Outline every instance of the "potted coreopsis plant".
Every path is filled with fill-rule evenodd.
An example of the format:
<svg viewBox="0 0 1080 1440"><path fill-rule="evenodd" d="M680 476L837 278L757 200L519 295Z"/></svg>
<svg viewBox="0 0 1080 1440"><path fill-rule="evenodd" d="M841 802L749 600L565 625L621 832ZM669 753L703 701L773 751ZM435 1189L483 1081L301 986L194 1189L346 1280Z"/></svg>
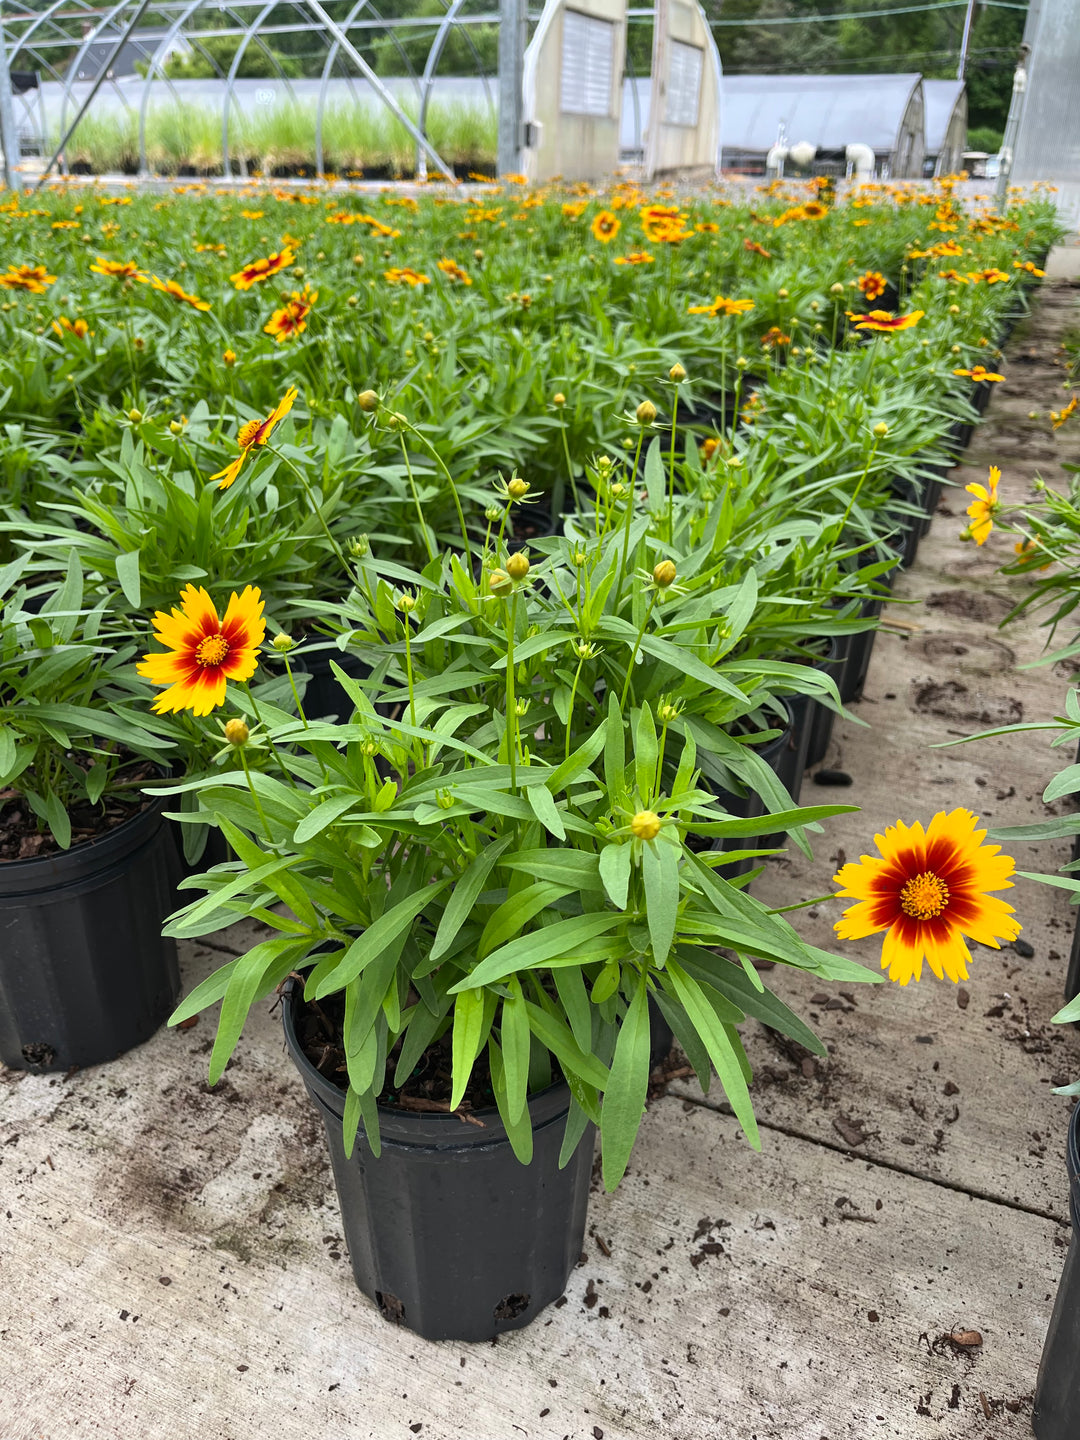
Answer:
<svg viewBox="0 0 1080 1440"><path fill-rule="evenodd" d="M65 580L34 613L25 608L26 587L18 583L27 559L16 560L0 575L0 699L0 902L4 939L0 952L0 1060L14 1068L57 1071L107 1060L145 1039L162 1023L180 991L175 944L161 935L161 922L173 906L178 863L171 830L162 817L163 801L146 799L143 786L168 772L176 738L145 713L149 691L130 667L135 647L102 606L84 607L82 569L73 553Z"/></svg>
<svg viewBox="0 0 1080 1440"><path fill-rule="evenodd" d="M372 675L360 684L335 667L353 712L345 725L318 723L260 703L267 745L255 749L244 694L231 690L239 767L159 791L197 795L202 813L223 828L239 859L199 879L206 893L171 919L167 934L194 938L256 916L270 927L258 945L202 982L174 1013L174 1022L221 1002L209 1077L216 1082L238 1042L250 1006L282 989L288 1047L327 1129L355 1279L387 1316L430 1338L482 1339L527 1323L561 1293L580 1249L596 1128L607 1188L624 1175L644 1110L650 1065L649 1000L655 1001L706 1086L714 1069L751 1143L759 1144L738 1025L751 1014L820 1053L819 1041L764 985L753 959L796 966L821 977L872 980L866 969L805 944L790 924L717 873L725 855L689 845L808 826L848 807L812 807L749 820L728 816L698 781L698 746L676 707L644 698L652 668L636 664L643 647L677 672L683 652L652 635L649 617L675 595L675 566L660 559L643 576L619 572L621 533L594 572L569 541L548 540L542 559L511 553L494 536L481 556L440 555L417 574L390 566L397 588L364 556L350 603L356 648L373 658ZM618 592L630 621L605 623L601 592ZM569 623L554 625L551 597L562 594ZM723 673L710 683L741 693ZM646 542L639 526L630 555Z"/></svg>

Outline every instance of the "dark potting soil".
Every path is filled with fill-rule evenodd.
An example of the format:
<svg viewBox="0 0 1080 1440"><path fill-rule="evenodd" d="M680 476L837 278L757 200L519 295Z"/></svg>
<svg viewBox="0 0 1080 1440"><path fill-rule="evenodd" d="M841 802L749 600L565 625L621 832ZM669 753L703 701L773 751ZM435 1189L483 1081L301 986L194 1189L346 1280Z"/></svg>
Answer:
<svg viewBox="0 0 1080 1440"><path fill-rule="evenodd" d="M129 794L106 794L96 805L82 804L68 810L72 831L71 848L98 839L152 805L152 798L141 794L139 786L162 777L151 762L141 762L123 772L123 780L134 788ZM52 834L37 817L24 797L13 789L0 790L0 863L62 853Z"/></svg>
<svg viewBox="0 0 1080 1440"><path fill-rule="evenodd" d="M337 994L319 1001L299 1002L296 1019L296 1031L301 1047L309 1060L322 1075L344 1091L349 1087L343 1037L345 1004L343 995ZM451 1031L426 1049L401 1089L393 1089L391 1083L396 1056L392 1053L387 1062L388 1081L378 1099L380 1105L417 1112L449 1112L452 1080ZM463 1114L495 1107L495 1101L485 1049L475 1063L465 1095L458 1109Z"/></svg>

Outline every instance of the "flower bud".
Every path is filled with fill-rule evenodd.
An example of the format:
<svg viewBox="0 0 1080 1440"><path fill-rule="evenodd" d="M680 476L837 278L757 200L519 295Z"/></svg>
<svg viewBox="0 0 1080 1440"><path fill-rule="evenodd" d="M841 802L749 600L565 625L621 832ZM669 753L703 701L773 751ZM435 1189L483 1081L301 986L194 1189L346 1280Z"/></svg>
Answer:
<svg viewBox="0 0 1080 1440"><path fill-rule="evenodd" d="M370 547L367 534L361 534L349 538L347 547L350 555L354 558L364 558L368 555Z"/></svg>
<svg viewBox="0 0 1080 1440"><path fill-rule="evenodd" d="M414 596L408 592L404 592L398 599L396 603L398 608L406 615L414 610L417 602Z"/></svg>
<svg viewBox="0 0 1080 1440"><path fill-rule="evenodd" d="M369 389L360 393L357 397L357 403L359 408L366 413L372 413L377 410L379 403L379 397L375 391Z"/></svg>
<svg viewBox="0 0 1080 1440"><path fill-rule="evenodd" d="M513 582L509 574L501 568L496 568L490 572L488 579L488 586L491 593L497 595L505 594L513 587Z"/></svg>
<svg viewBox="0 0 1080 1440"><path fill-rule="evenodd" d="M145 341L142 336L137 335L133 337L133 345L135 349L140 351L145 348Z"/></svg>
<svg viewBox="0 0 1080 1440"><path fill-rule="evenodd" d="M530 700L526 697L520 697L515 700L515 713L518 718L524 718L527 714L530 707Z"/></svg>
<svg viewBox="0 0 1080 1440"><path fill-rule="evenodd" d="M884 422L879 422L873 426L873 433L877 438L882 439L886 437L889 432L889 426Z"/></svg>
<svg viewBox="0 0 1080 1440"><path fill-rule="evenodd" d="M621 499L627 492L626 487L620 482L614 482L610 487L610 493L613 499Z"/></svg>
<svg viewBox="0 0 1080 1440"><path fill-rule="evenodd" d="M276 635L271 642L274 649L280 653L285 654L289 653L295 646L295 641L288 634L281 632Z"/></svg>
<svg viewBox="0 0 1080 1440"><path fill-rule="evenodd" d="M661 827L661 820L652 810L642 810L635 814L630 823L631 832L636 838L646 841L653 840L659 834Z"/></svg>
<svg viewBox="0 0 1080 1440"><path fill-rule="evenodd" d="M447 810L452 809L455 803L454 796L448 790L442 789L437 792L436 799L436 803L439 809Z"/></svg>
<svg viewBox="0 0 1080 1440"><path fill-rule="evenodd" d="M500 507L496 505L491 505L486 508L484 512L486 520L490 523L494 523L498 521L502 518L502 511Z"/></svg>
<svg viewBox="0 0 1080 1440"><path fill-rule="evenodd" d="M687 378L687 373L684 367L680 363L676 363L669 369L669 379L676 384L682 383Z"/></svg>
<svg viewBox="0 0 1080 1440"><path fill-rule="evenodd" d="M1039 412L1035 410L1028 411L1028 418L1033 420L1038 418Z"/></svg>
<svg viewBox="0 0 1080 1440"><path fill-rule="evenodd" d="M840 282L835 282L830 288L830 294L837 295L843 294L844 290L844 285Z"/></svg>
<svg viewBox="0 0 1080 1440"><path fill-rule="evenodd" d="M513 580L518 581L525 579L530 570L530 562L526 554L522 552L517 552L509 557L506 566L506 571Z"/></svg>
<svg viewBox="0 0 1080 1440"><path fill-rule="evenodd" d="M224 727L225 737L229 744L239 748L247 744L250 732L246 723L242 720L233 718L227 721Z"/></svg>
<svg viewBox="0 0 1080 1440"><path fill-rule="evenodd" d="M576 566L584 566L587 562L587 553L581 550L574 551L573 561Z"/></svg>
<svg viewBox="0 0 1080 1440"><path fill-rule="evenodd" d="M351 308L355 308L359 302L359 298L355 293L348 296L346 302Z"/></svg>
<svg viewBox="0 0 1080 1440"><path fill-rule="evenodd" d="M552 398L552 404L559 408L565 405L566 399L565 395L561 392L556 392Z"/></svg>
<svg viewBox="0 0 1080 1440"><path fill-rule="evenodd" d="M960 314L960 308L958 304L953 304L949 306L949 314Z"/></svg>
<svg viewBox="0 0 1080 1440"><path fill-rule="evenodd" d="M676 566L672 561L666 560L658 563L653 569L653 579L658 587L665 589L674 583L676 576Z"/></svg>
<svg viewBox="0 0 1080 1440"><path fill-rule="evenodd" d="M169 422L169 430L174 435L178 435L182 434L185 427L177 419Z"/></svg>
<svg viewBox="0 0 1080 1440"><path fill-rule="evenodd" d="M778 298L785 299L789 297L789 292L786 288L782 288L778 289L777 294Z"/></svg>
<svg viewBox="0 0 1080 1440"><path fill-rule="evenodd" d="M485 253L482 248L475 248L473 254L475 260L479 262L484 259Z"/></svg>
<svg viewBox="0 0 1080 1440"><path fill-rule="evenodd" d="M228 368L232 368L236 362L236 354L230 347L224 351L222 358L224 365Z"/></svg>
<svg viewBox="0 0 1080 1440"><path fill-rule="evenodd" d="M353 264L356 266L363 266L365 262L363 254L356 254L353 258Z"/></svg>
<svg viewBox="0 0 1080 1440"><path fill-rule="evenodd" d="M738 356L735 362L736 366L739 370L745 370L749 365L749 360L743 356Z"/></svg>
<svg viewBox="0 0 1080 1440"><path fill-rule="evenodd" d="M646 400L639 404L635 413L637 422L642 425L650 425L656 420L657 412L656 407L650 401Z"/></svg>
<svg viewBox="0 0 1080 1440"><path fill-rule="evenodd" d="M657 714L661 722L668 725L678 718L680 711L678 705L672 702L665 702L658 707Z"/></svg>
<svg viewBox="0 0 1080 1440"><path fill-rule="evenodd" d="M134 408L127 412L127 417L132 424L139 423L143 418L142 412Z"/></svg>
<svg viewBox="0 0 1080 1440"><path fill-rule="evenodd" d="M515 475L508 483L507 488L507 492L511 499L516 500L522 500L527 494L530 488L529 483Z"/></svg>

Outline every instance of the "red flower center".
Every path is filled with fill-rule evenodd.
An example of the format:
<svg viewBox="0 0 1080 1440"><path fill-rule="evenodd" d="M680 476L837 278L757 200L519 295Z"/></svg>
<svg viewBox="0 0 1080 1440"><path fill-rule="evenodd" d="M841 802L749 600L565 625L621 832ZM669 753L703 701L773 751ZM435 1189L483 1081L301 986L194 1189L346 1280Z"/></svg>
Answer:
<svg viewBox="0 0 1080 1440"><path fill-rule="evenodd" d="M214 635L205 636L198 644L195 651L195 658L197 663L205 667L211 667L220 666L228 656L229 650L229 644L224 635L219 633Z"/></svg>
<svg viewBox="0 0 1080 1440"><path fill-rule="evenodd" d="M944 911L950 899L950 892L944 881L932 872L924 872L905 883L900 893L900 905L905 914L916 920L933 920Z"/></svg>

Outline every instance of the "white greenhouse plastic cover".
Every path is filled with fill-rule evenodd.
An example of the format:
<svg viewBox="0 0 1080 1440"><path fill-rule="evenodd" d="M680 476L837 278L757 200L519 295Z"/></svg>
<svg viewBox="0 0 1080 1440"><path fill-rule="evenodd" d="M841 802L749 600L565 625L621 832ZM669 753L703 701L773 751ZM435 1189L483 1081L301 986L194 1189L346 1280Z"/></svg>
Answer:
<svg viewBox="0 0 1080 1440"><path fill-rule="evenodd" d="M921 89L919 74L851 76L842 75L726 75L724 86L723 151L732 154L766 154L776 142L780 124L784 124L788 143L808 141L820 150L842 151L850 143L867 143L878 153L893 153L906 118Z"/></svg>
<svg viewBox="0 0 1080 1440"><path fill-rule="evenodd" d="M1024 39L1033 47L1027 69L1023 106L1010 181L1021 185L1044 179L1060 187L1056 199L1063 215L1075 221L1080 218L1080 0L1031 0Z"/></svg>
<svg viewBox="0 0 1080 1440"><path fill-rule="evenodd" d="M965 89L965 82L961 80L935 80L923 79L926 150L928 155L938 155L945 144L950 122L957 104Z"/></svg>

